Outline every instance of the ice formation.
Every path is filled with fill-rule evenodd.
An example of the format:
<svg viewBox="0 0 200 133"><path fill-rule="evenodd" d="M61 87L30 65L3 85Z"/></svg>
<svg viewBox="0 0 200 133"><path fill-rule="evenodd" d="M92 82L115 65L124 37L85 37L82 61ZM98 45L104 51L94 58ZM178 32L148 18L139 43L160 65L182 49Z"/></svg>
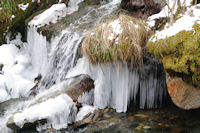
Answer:
<svg viewBox="0 0 200 133"><path fill-rule="evenodd" d="M68 124L69 123L73 123L71 122L75 121L76 109L77 111L75 104L70 97L64 94L60 95L55 98L51 98L46 101L37 104L27 108L21 112L20 113L16 113L13 117L15 124L22 128L25 122L34 122L38 120L47 119L47 121L49 125L45 125L45 128L50 128L52 127L56 129L66 128ZM41 129L42 129L42 127L38 127Z"/></svg>
<svg viewBox="0 0 200 133"><path fill-rule="evenodd" d="M78 113L76 117L76 121L79 121L83 119L87 114L92 113L93 113L96 108L92 106L87 105L83 105L83 106Z"/></svg>
<svg viewBox="0 0 200 133"><path fill-rule="evenodd" d="M91 65L86 57L80 59L75 68L74 68L68 73L67 77L70 77L81 74L88 74L94 81L95 88L94 93L94 105L102 109L106 107L110 107L115 109L119 112L126 112L131 100L135 103L139 102L139 108L152 108L157 107L161 105L167 93L165 81L165 74L163 70L162 65L156 64L156 61L148 58L146 58L144 63L144 67L141 69L130 70L127 65L123 64L120 62L112 64L105 64ZM139 99L136 98L139 94Z"/></svg>

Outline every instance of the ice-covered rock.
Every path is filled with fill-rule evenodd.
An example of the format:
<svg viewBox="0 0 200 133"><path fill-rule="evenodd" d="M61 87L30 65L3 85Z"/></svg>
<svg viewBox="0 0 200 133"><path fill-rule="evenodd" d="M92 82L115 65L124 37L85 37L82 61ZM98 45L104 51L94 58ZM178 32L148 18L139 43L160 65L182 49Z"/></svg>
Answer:
<svg viewBox="0 0 200 133"><path fill-rule="evenodd" d="M62 94L58 96L57 97L48 99L48 100L35 105L31 106L27 108L22 111L15 114L11 117L10 118L7 124L7 126L13 129L13 130L17 130L25 128L32 127L38 128L38 130L42 130L43 128L52 127L56 129L66 128L68 124L73 122L74 120L75 122L75 117L77 108L76 108L75 104L70 97L65 94Z"/></svg>

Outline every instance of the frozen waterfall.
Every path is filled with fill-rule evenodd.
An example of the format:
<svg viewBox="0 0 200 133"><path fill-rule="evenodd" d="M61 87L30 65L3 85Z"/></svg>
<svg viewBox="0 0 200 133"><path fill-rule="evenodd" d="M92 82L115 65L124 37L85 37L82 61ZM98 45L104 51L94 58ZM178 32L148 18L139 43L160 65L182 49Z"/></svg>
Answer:
<svg viewBox="0 0 200 133"><path fill-rule="evenodd" d="M82 74L88 74L94 81L95 89L89 93L94 93L94 104L95 108L91 107L84 109L82 109L91 112L97 107L102 109L108 107L114 108L118 112L126 112L130 104L139 105L140 108L151 108L158 107L162 104L163 100L167 94L165 79L165 75L162 64L161 66L157 60L148 55L144 57L144 63L143 67L136 67L135 69L131 69L126 65L119 62L111 64L102 64L94 65L90 64L87 58L82 56L81 51L80 53L81 42L85 35L95 26L99 23L116 15L120 4L121 0L115 0L103 1L98 8L94 6L85 7L80 11L78 11L78 4L83 0L75 0L69 2L69 7L67 8L63 5L58 5L59 11L53 6L49 9L33 19L29 24L28 31L28 43L23 45L21 49L18 49L12 45L7 46L9 50L17 55L20 54L20 55L17 61L19 62L17 66L21 68L14 79L0 83L0 92L6 91L6 89L14 90L20 89L17 85L23 83L13 82L20 74L20 79L25 79L26 83L19 95L12 96L8 94L2 98L0 93L0 100L5 101L12 98L29 97L30 90L34 85L34 79L40 74L42 75L42 79L38 85L39 91L37 95L26 99L15 106L8 107L0 119L0 131L7 133L11 131L6 128L6 123L12 114L18 126L22 127L25 121L32 122L40 118L47 119L48 124L37 128L40 130L51 127L58 129L67 128L67 124L75 121L77 113L78 117L82 118L81 114L84 114L84 112L79 113L77 111L75 104L69 96L65 94L53 95L68 87L68 78L70 78ZM75 15L81 17L73 17L72 22L66 24L64 29L57 35L48 42L44 36L37 32L37 28L46 24L57 21L53 18L60 16L64 17L63 13L69 17ZM9 55L13 60L9 65L5 66L12 70L14 65L16 67L14 55ZM6 88L5 82L7 84L12 83L10 82L16 83L16 86L8 86L11 88ZM38 99L41 99L45 97L44 101L37 103ZM49 15L47 19L42 19L45 15ZM0 79L6 75L2 76L0 71ZM9 78L12 73L5 76ZM33 115L28 115L33 111L34 111ZM4 51L2 45L0 50ZM48 14L52 12L52 16ZM17 116L15 112L21 112L17 114ZM17 93L19 91L12 91ZM23 90L27 87L26 91ZM26 67L29 68L25 70Z"/></svg>

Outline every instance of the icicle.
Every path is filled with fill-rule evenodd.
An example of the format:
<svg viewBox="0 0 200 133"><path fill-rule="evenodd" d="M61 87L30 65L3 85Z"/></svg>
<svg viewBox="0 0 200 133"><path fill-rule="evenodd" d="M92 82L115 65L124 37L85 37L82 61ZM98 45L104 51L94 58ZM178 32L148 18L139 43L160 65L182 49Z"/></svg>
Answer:
<svg viewBox="0 0 200 133"><path fill-rule="evenodd" d="M167 90L166 87L164 70L161 65L157 64L155 60L151 58L147 58L144 63L144 67L132 70L132 71L125 65L120 62L115 63L111 64L105 64L91 65L88 60L89 59L85 58L80 59L77 65L73 70L68 73L67 77L69 77L81 74L88 74L94 81L95 86L94 97L94 105L100 108L110 107L115 109L119 112L126 112L131 101L135 104L139 102L139 107L143 109L144 108L152 108L160 106L165 95ZM139 101L137 101L137 96L139 96Z"/></svg>

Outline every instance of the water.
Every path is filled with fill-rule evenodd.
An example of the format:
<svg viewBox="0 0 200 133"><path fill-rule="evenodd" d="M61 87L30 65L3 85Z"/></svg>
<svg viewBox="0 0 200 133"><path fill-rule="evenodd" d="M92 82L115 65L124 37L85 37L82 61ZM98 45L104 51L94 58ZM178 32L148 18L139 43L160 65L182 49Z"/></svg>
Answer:
<svg viewBox="0 0 200 133"><path fill-rule="evenodd" d="M128 108L129 104L137 105L141 108L155 108L161 106L163 98L166 96L166 88L164 71L162 66L158 65L154 59L145 57L144 60L144 66L141 68L130 69L127 65L118 62L114 64L105 64L91 65L85 57L81 58L77 61L77 58L81 55L80 50L80 45L83 38L90 30L93 27L100 22L106 19L111 18L116 15L116 13L119 9L120 0L112 0L96 8L96 6L92 6L86 7L77 12L73 10L70 15L65 18L70 20L70 16L81 14L80 17L73 18L70 23L65 24L65 29L51 39L51 42L46 41L45 37L38 33L35 26L30 26L28 30L28 53L31 59L32 71L37 74L41 74L42 78L38 87L40 90L39 94L35 97L31 97L27 100L14 107L7 108L1 119L0 128L5 133L10 132L10 130L6 128L6 123L9 117L16 112L21 112L20 116L25 119L18 122L21 127L26 120L32 122L36 119L43 118L47 118L48 122L47 126L38 127L38 129L48 128L51 126L56 129L65 128L68 123L73 123L77 108L73 106L73 102L69 100L66 95L58 94L60 95L55 95L67 86L66 79L81 74L88 74L95 81L94 98L94 105L99 108L112 107L118 112L126 112ZM60 110L56 109L54 112L48 111L47 112L44 107L40 112L41 106L47 106L49 110L55 110L52 108L57 108L60 104ZM58 106L50 105L49 102L56 103L57 99L59 103ZM35 111L33 116L27 113L33 110ZM38 99L43 99L42 102L38 102ZM78 1L74 1L77 7ZM68 106L64 106L65 103ZM36 113L39 116L35 116Z"/></svg>
<svg viewBox="0 0 200 133"><path fill-rule="evenodd" d="M64 80L67 73L71 68L73 68L76 62L76 56L81 53L78 53L82 39L89 30L89 29L99 23L99 22L104 20L113 16L116 11L117 11L119 6L120 0L115 0L98 8L94 7L91 7L85 8L80 11L82 17L74 18L75 20L67 25L64 26L68 27L59 34L59 35L52 39L51 44L46 43L46 51L40 51L40 55L36 51L32 53L38 55L46 58L46 54L45 56L41 55L41 53L45 53L48 52L48 62L46 63L46 59L43 60L43 63L38 63L37 67L38 66L45 68L46 69L40 69L43 77L42 81L40 85L41 88L48 88L55 84L59 83ZM34 47L41 48L40 44L36 44L40 46L33 45ZM70 21L71 17L66 17L69 19L65 20L66 21ZM78 15L79 12L76 12L73 14ZM36 56L32 56L38 58L40 58ZM44 42L43 45L45 44Z"/></svg>
<svg viewBox="0 0 200 133"><path fill-rule="evenodd" d="M73 132L88 133L94 132L115 133L168 133L198 133L200 132L200 128L199 126L200 122L200 118L199 113L200 115L200 110L195 110L185 111L178 108L173 105L171 105L160 109L144 110L139 110L137 109L130 112L124 113L116 113L111 110L106 113L104 113L104 118L102 115L101 119L91 123L83 127L78 128Z"/></svg>
<svg viewBox="0 0 200 133"><path fill-rule="evenodd" d="M22 126L25 120L32 121L36 119L44 117L48 119L48 123L46 126L47 129L51 124L55 128L66 128L68 122L71 123L76 119L70 115L76 114L76 107L71 108L70 103L66 101L67 103L63 102L66 96L57 95L55 99L55 92L66 87L65 81L65 77L69 69L73 68L76 62L77 51L80 45L81 41L84 36L89 30L87 27L91 27L102 21L107 18L112 17L115 11L117 11L119 6L120 0L116 1L117 0L104 4L98 8L92 6L84 9L86 11L80 16L82 17L77 18L72 22L60 33L54 38L52 38L51 43L47 42L45 37L38 33L36 26L29 25L27 38L28 44L24 45L22 49L26 49L21 52L25 52L29 57L31 68L31 73L36 76L41 74L43 78L38 86L41 91L36 97L30 97L24 101L20 101L20 103L14 105L13 102L8 103L9 105L5 104L4 111L0 119L0 131L4 133L13 132L6 127L6 123L11 116L17 112L21 112L20 114L22 117L18 121L16 114L14 119L19 125L17 126ZM58 103L60 100L60 111L57 105L58 110L49 114L54 106L49 104L49 100L52 101L58 100ZM50 110L45 113L45 108L42 109L41 106L47 106ZM77 1L71 3L77 8L77 4L82 1ZM69 14L75 12L74 8L70 7L69 12ZM46 97L43 102L36 102L41 98ZM45 124L44 127L38 127L38 130L45 128ZM36 113L32 114L32 113L27 114L27 112L32 112L33 111ZM62 103L69 105L69 108L67 109L68 106L61 104ZM71 10L72 8L73 12L70 12ZM23 120L24 116L26 118ZM52 98L51 95L54 95ZM36 112L35 111L40 111Z"/></svg>

